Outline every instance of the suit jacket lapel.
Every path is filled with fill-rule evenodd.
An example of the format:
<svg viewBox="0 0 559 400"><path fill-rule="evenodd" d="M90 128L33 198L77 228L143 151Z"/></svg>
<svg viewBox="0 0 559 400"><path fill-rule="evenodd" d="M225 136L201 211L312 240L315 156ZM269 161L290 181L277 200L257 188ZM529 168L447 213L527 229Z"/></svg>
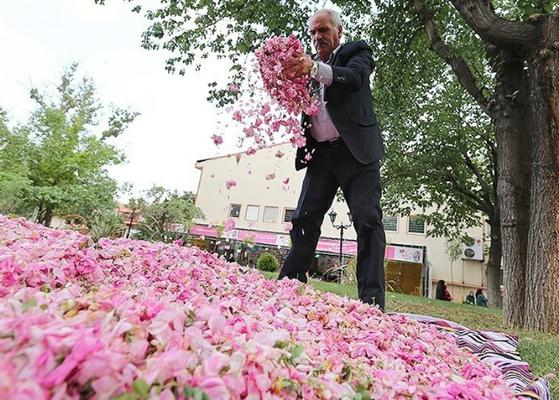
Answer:
<svg viewBox="0 0 559 400"><path fill-rule="evenodd" d="M335 66L338 60L339 56L345 44L343 42L337 50L329 64L331 66ZM329 90L328 89L330 88L326 87L325 86L324 95L324 101L327 101L327 94Z"/></svg>
<svg viewBox="0 0 559 400"><path fill-rule="evenodd" d="M344 43L342 44L341 44L339 48L336 53L335 53L333 58L330 63L331 66L336 65L336 63L339 57L340 51L341 53L343 46L346 44Z"/></svg>

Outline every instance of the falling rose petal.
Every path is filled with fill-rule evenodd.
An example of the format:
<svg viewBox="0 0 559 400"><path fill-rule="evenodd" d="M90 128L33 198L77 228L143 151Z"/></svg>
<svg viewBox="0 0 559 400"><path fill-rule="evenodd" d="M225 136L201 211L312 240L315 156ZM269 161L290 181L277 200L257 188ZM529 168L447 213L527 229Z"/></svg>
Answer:
<svg viewBox="0 0 559 400"><path fill-rule="evenodd" d="M238 122L242 122L243 118L242 113L239 111L235 111L233 114L233 119Z"/></svg>
<svg viewBox="0 0 559 400"><path fill-rule="evenodd" d="M275 173L268 173L270 174L266 174L265 179L267 180L271 180L275 179L276 175Z"/></svg>
<svg viewBox="0 0 559 400"><path fill-rule="evenodd" d="M230 93L235 94L235 95L239 93L239 88L237 84L233 83L230 83L228 87Z"/></svg>
<svg viewBox="0 0 559 400"><path fill-rule="evenodd" d="M219 135L215 134L211 136L213 143L218 146L222 144L223 143L223 139L221 135Z"/></svg>
<svg viewBox="0 0 559 400"><path fill-rule="evenodd" d="M285 185L287 185L289 183L290 179L291 178L287 177L281 182Z"/></svg>
<svg viewBox="0 0 559 400"><path fill-rule="evenodd" d="M237 185L237 182L235 180L231 179L230 179L225 182L225 185L228 190Z"/></svg>
<svg viewBox="0 0 559 400"><path fill-rule="evenodd" d="M296 147L300 148L305 146L306 144L306 138L302 135L296 135L292 137L291 136L290 140L293 146Z"/></svg>
<svg viewBox="0 0 559 400"><path fill-rule="evenodd" d="M282 158L285 154L280 150L279 150L275 153L275 157L280 158Z"/></svg>
<svg viewBox="0 0 559 400"><path fill-rule="evenodd" d="M236 161L237 165L240 161L242 157L241 153L237 153L235 156Z"/></svg>
<svg viewBox="0 0 559 400"><path fill-rule="evenodd" d="M246 137L248 138L256 136L255 135L254 128L252 127L247 127L243 129L243 133L244 132Z"/></svg>

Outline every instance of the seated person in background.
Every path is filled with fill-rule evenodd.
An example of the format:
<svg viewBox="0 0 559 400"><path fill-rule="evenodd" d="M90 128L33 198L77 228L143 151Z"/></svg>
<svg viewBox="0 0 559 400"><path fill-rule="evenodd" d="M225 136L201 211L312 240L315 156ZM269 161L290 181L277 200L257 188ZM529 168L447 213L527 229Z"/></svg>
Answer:
<svg viewBox="0 0 559 400"><path fill-rule="evenodd" d="M475 301L476 301L473 291L470 291L468 295L466 296L465 301L464 303L467 304L475 305Z"/></svg>
<svg viewBox="0 0 559 400"><path fill-rule="evenodd" d="M487 307L488 305L488 301L486 297L485 297L481 288L476 291L476 304L479 306Z"/></svg>
<svg viewBox="0 0 559 400"><path fill-rule="evenodd" d="M444 280L439 280L437 285L436 292L436 299L446 301L450 301L453 299L452 298L449 292L448 292L446 284Z"/></svg>

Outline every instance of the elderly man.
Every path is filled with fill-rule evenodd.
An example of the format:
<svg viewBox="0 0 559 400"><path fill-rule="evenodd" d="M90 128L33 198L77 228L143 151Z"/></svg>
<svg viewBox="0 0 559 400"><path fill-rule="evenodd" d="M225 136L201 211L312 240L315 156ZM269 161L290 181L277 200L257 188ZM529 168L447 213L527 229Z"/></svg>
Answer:
<svg viewBox="0 0 559 400"><path fill-rule="evenodd" d="M337 189L341 188L353 218L358 244L357 265L358 295L363 302L377 305L384 310L385 300L384 260L385 238L380 204L381 188L379 168L383 152L383 144L373 107L369 78L373 70L372 50L364 41L341 43L343 29L339 14L333 10L321 9L310 20L310 32L316 52L313 56L297 54L286 67L286 73L296 76L309 75L313 78L311 87L320 99L319 113L313 116L303 115L302 122L307 142L306 146L297 150L296 169L307 168L296 210L293 215L291 236L292 246L279 275L279 279L286 277L306 282L307 277L320 235L323 220L334 199Z"/></svg>

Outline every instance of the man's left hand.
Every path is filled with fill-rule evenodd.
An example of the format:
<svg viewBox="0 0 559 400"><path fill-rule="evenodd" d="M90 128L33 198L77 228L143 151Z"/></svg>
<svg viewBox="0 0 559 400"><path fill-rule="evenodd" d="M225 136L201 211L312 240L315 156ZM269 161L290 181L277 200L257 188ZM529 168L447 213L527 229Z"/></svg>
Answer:
<svg viewBox="0 0 559 400"><path fill-rule="evenodd" d="M309 55L305 54L294 54L291 60L288 60L284 66L284 71L287 76L292 77L297 77L309 74L313 65L313 61Z"/></svg>

